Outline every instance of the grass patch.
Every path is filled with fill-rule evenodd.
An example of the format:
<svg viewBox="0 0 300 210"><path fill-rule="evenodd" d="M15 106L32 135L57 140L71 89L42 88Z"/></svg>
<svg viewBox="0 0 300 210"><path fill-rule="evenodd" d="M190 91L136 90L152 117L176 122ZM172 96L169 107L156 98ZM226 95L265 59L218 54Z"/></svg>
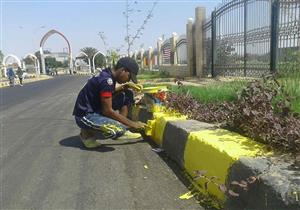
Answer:
<svg viewBox="0 0 300 210"><path fill-rule="evenodd" d="M198 101L202 103L211 103L229 101L233 101L237 99L237 94L242 88L242 87L246 86L249 82L245 81L233 81L231 82L220 82L209 85L203 87L187 86L180 86L182 87L175 86L171 86L170 89L173 92L180 94L189 94Z"/></svg>
<svg viewBox="0 0 300 210"><path fill-rule="evenodd" d="M291 107L292 111L299 113L300 113L300 68L299 71L288 74L284 74L279 76L278 80L280 84L283 88L284 92L286 92L291 98ZM279 97L282 97L282 95L279 95Z"/></svg>

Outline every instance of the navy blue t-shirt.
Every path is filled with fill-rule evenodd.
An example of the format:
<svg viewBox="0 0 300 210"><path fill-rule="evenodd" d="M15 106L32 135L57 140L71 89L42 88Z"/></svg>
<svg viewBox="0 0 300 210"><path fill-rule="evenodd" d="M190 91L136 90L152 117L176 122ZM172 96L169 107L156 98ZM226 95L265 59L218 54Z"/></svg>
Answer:
<svg viewBox="0 0 300 210"><path fill-rule="evenodd" d="M112 73L110 68L106 68L108 69L101 70L103 71L97 76L90 78L88 81L79 93L75 105L73 112L73 115L80 117L82 117L88 114L89 113L101 113L101 97L110 97L113 95L112 94L115 90L116 81L114 81L112 77Z"/></svg>

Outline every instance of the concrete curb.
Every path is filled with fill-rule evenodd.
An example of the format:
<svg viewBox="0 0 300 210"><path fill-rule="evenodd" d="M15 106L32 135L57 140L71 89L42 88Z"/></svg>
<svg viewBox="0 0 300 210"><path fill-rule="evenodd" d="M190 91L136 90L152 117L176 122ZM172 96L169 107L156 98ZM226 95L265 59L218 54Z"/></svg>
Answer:
<svg viewBox="0 0 300 210"><path fill-rule="evenodd" d="M23 84L25 84L37 81L49 79L54 78L50 76L43 77L45 76L36 77L36 75L29 75L24 79L23 80ZM4 87L8 87L9 85L9 81L1 81L0 84L0 88ZM19 85L20 83L18 79L15 79L15 85Z"/></svg>
<svg viewBox="0 0 300 210"><path fill-rule="evenodd" d="M249 184L249 191L245 192L238 191L240 197L234 197L228 196L228 190L224 192L221 186L225 186L229 189L236 191L231 184L234 181L239 182L245 180L251 176L260 176L265 172L266 166L259 170L257 166L261 160L272 155L272 153L268 153L263 145L250 139L233 132L217 128L213 125L193 120L186 120L186 117L175 113L171 113L161 110L150 111L144 107L134 107L130 113L133 120L140 120L147 123L148 127L146 134L158 145L175 161L184 169L191 178L196 176L196 171L202 171L202 175L198 180L193 182L195 188L210 197L215 201L214 206L221 208L225 206L231 209L269 209L269 207L283 209L300 209L300 178L299 167L297 173L285 165L291 165L284 162L285 167L281 167L280 171L268 171L266 176L253 184ZM289 185L278 184L274 176L280 174L280 180L289 180ZM252 191L252 186L257 185L260 192ZM268 194L263 199L261 197L264 193ZM274 163L275 168L279 166ZM274 196L280 194L285 196ZM248 201L249 196L252 202ZM275 175L271 176L272 172Z"/></svg>
<svg viewBox="0 0 300 210"><path fill-rule="evenodd" d="M89 73L78 72L75 74L74 75L87 76L91 76L91 74Z"/></svg>

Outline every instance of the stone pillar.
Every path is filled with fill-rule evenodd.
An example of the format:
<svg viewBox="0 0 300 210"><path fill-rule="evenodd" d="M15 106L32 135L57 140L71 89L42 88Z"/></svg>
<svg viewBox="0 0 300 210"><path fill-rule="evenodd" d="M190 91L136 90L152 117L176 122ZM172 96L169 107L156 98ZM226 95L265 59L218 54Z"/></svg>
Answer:
<svg viewBox="0 0 300 210"><path fill-rule="evenodd" d="M140 56L141 58L140 67L142 71L144 67L144 50L143 47L140 51Z"/></svg>
<svg viewBox="0 0 300 210"><path fill-rule="evenodd" d="M162 42L162 38L159 37L157 41L157 54L158 58L157 56L158 62L158 63L159 68L162 64L162 57L161 50Z"/></svg>
<svg viewBox="0 0 300 210"><path fill-rule="evenodd" d="M42 47L40 47L40 54L41 58L42 70L42 74L46 74L46 72L45 59Z"/></svg>
<svg viewBox="0 0 300 210"><path fill-rule="evenodd" d="M177 65L177 53L176 48L177 40L178 36L177 38L177 34L178 33L174 32L172 34L171 44L172 58L172 63L173 65Z"/></svg>
<svg viewBox="0 0 300 210"><path fill-rule="evenodd" d="M138 51L136 50L135 49L134 56L134 60L137 60L137 55Z"/></svg>
<svg viewBox="0 0 300 210"><path fill-rule="evenodd" d="M25 62L22 58L21 63L20 69L21 68L24 70L26 70L26 67Z"/></svg>
<svg viewBox="0 0 300 210"><path fill-rule="evenodd" d="M195 41L195 47L196 47L195 51L196 69L196 74L198 77L202 77L204 76L203 67L204 62L203 61L203 57L204 51L203 47L204 47L203 41L204 41L203 24L205 20L206 15L206 11L204 7L197 7L195 10L195 17L196 15L195 24L195 35L194 33Z"/></svg>
<svg viewBox="0 0 300 210"><path fill-rule="evenodd" d="M193 18L189 18L186 26L187 50L187 64L189 72L189 76L194 76L197 75L193 72L195 72L195 68L194 49L193 29Z"/></svg>
<svg viewBox="0 0 300 210"><path fill-rule="evenodd" d="M150 45L149 49L148 53L149 51L148 58L149 69L151 72L152 68L152 59L153 49Z"/></svg>
<svg viewBox="0 0 300 210"><path fill-rule="evenodd" d="M74 63L72 54L70 51L70 55L69 59L70 59L69 63L70 67L68 68L70 68L70 72L69 72L72 76L74 69L74 65L73 61ZM91 68L91 63L89 58L90 68L89 66L90 69L90 73L92 71Z"/></svg>

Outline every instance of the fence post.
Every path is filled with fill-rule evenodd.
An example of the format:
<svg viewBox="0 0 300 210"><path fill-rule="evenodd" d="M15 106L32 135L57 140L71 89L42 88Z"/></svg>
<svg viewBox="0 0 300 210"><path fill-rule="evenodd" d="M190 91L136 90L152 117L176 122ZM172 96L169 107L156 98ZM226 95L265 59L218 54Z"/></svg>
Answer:
<svg viewBox="0 0 300 210"><path fill-rule="evenodd" d="M211 38L212 36L211 41L212 41L211 46L211 73L212 77L213 77L217 76L215 74L215 67L216 51L216 11L213 11L211 15L211 34L212 32Z"/></svg>
<svg viewBox="0 0 300 210"><path fill-rule="evenodd" d="M247 0L245 0L244 3L244 77L248 76L247 75L247 21L248 17L247 6Z"/></svg>
<svg viewBox="0 0 300 210"><path fill-rule="evenodd" d="M171 56L172 54L171 59L172 57L171 61L172 66L173 65L177 65L177 53L176 49L177 39L177 33L175 32L172 33L171 46L171 52L172 50Z"/></svg>
<svg viewBox="0 0 300 210"><path fill-rule="evenodd" d="M274 0L272 1L271 12L271 38L270 49L270 69L272 73L276 73L277 71L277 56L278 40L279 22L279 11L280 7L279 0Z"/></svg>
<svg viewBox="0 0 300 210"><path fill-rule="evenodd" d="M193 18L189 18L186 26L187 42L187 60L189 72L189 76L195 76L196 74L195 69L194 54L194 50L193 27Z"/></svg>
<svg viewBox="0 0 300 210"><path fill-rule="evenodd" d="M203 24L205 19L206 13L206 11L204 7L197 7L195 13L196 11L195 17L196 15L195 22L195 47L196 65L196 73L198 77L203 77L204 74L203 69L203 52L204 54L203 45Z"/></svg>

